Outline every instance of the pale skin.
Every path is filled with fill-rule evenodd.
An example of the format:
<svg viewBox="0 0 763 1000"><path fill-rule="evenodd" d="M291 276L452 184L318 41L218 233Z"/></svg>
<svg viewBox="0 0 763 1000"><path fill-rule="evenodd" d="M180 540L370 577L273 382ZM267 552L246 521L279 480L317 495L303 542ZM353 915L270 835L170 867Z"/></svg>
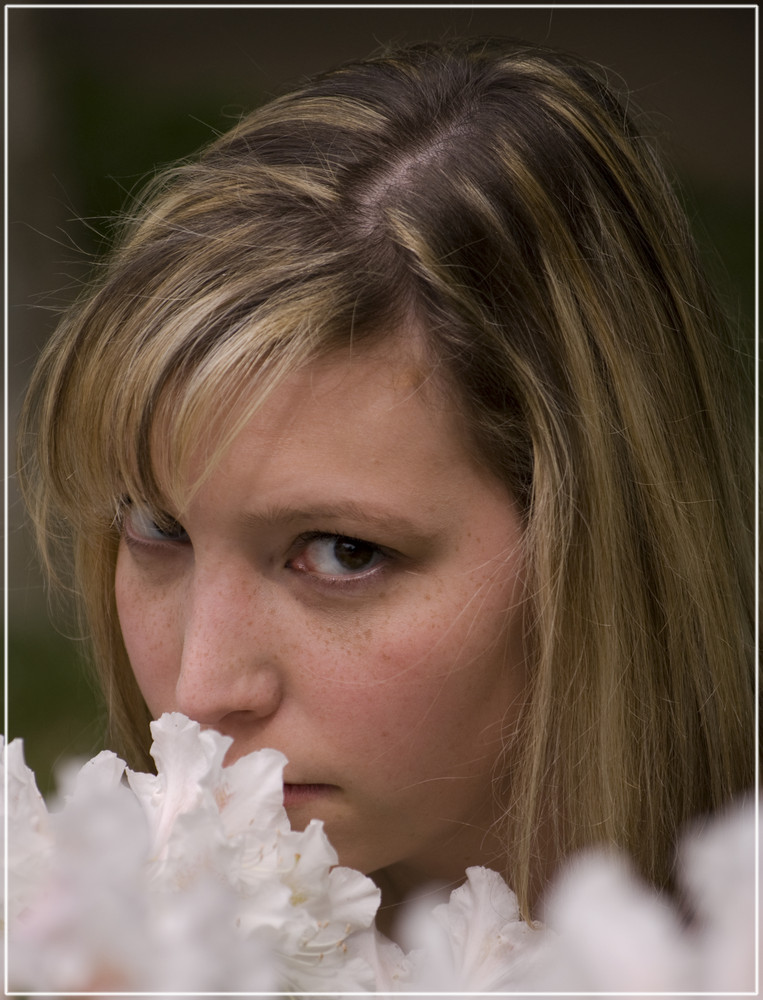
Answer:
<svg viewBox="0 0 763 1000"><path fill-rule="evenodd" d="M526 684L522 620L524 593L520 519L503 484L478 465L450 407L409 355L388 349L335 356L294 375L279 387L241 432L184 512L167 511L181 523L169 531L155 527L157 512L128 508L116 571L116 598L123 636L133 670L151 712L179 711L235 739L227 762L258 748L275 747L287 755L285 803L293 827L302 829L313 816L322 820L342 863L372 875L383 890L382 928L390 929L395 903L434 880L458 885L468 865L501 866L501 846L491 829L496 813L492 783L505 729L515 723Z"/></svg>

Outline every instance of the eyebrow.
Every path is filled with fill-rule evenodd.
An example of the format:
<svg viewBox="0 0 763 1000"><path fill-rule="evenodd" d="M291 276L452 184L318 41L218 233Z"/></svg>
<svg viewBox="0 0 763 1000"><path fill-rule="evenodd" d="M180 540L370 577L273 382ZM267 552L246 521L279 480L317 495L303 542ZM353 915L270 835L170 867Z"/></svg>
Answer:
<svg viewBox="0 0 763 1000"><path fill-rule="evenodd" d="M362 529L386 531L399 534L422 541L430 540L439 533L437 529L428 529L421 524L402 515L350 500L321 504L303 506L269 505L260 512L248 512L243 515L243 519L246 523L262 527L293 523L350 521L362 525Z"/></svg>

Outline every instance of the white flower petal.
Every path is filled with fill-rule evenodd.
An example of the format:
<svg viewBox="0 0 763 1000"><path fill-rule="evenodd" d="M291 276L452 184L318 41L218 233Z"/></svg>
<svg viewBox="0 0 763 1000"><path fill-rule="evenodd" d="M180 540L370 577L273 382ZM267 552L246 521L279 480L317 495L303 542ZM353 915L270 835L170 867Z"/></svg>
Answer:
<svg viewBox="0 0 763 1000"><path fill-rule="evenodd" d="M55 846L50 827L50 817L44 801L37 787L33 772L25 763L22 739L15 739L3 749L4 764L3 775L7 774L8 822L8 917L11 922L29 905L30 900L36 896L47 875L49 860Z"/></svg>
<svg viewBox="0 0 763 1000"><path fill-rule="evenodd" d="M592 992L667 992L693 988L691 958L677 912L639 881L623 858L613 854L599 852L583 855L571 864L552 890L546 909L546 922L557 931L548 972L543 979L543 988Z"/></svg>
<svg viewBox="0 0 763 1000"><path fill-rule="evenodd" d="M157 765L157 775L139 774L128 770L127 775L131 788L142 803L154 835L154 854L161 857L178 816L197 807L204 796L203 779L221 774L224 755L233 741L229 738L209 730L201 731L199 724L178 713L165 713L159 720L151 723L151 730L154 740L150 751Z"/></svg>
<svg viewBox="0 0 763 1000"><path fill-rule="evenodd" d="M695 944L699 980L703 990L710 992L749 992L754 990L756 961L756 814L752 802L739 806L716 818L702 832L695 832L683 842L679 856L681 880L696 911Z"/></svg>
<svg viewBox="0 0 763 1000"><path fill-rule="evenodd" d="M405 935L414 947L408 957L411 963L410 982L417 990L454 992L510 990L520 984L539 960L544 932L534 931L521 920L515 895L497 873L488 869L475 867L467 869L467 881L451 893L449 901L431 908L422 896L406 919Z"/></svg>
<svg viewBox="0 0 763 1000"><path fill-rule="evenodd" d="M371 926L375 918L381 899L381 892L372 880L349 868L338 866L329 871L328 884L328 909L334 922L355 928L367 928Z"/></svg>
<svg viewBox="0 0 763 1000"><path fill-rule="evenodd" d="M251 829L289 830L289 821L283 805L283 770L287 762L286 757L276 750L264 749L246 755L222 771L219 782L214 790L228 836L235 836Z"/></svg>

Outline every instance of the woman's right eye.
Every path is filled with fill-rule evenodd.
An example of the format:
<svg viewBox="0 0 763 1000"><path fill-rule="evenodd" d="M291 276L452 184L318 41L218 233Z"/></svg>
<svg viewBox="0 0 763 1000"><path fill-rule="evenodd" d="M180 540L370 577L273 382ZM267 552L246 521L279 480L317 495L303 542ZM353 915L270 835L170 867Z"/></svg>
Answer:
<svg viewBox="0 0 763 1000"><path fill-rule="evenodd" d="M141 544L184 543L189 542L189 536L181 524L172 518L164 515L160 516L143 508L136 506L130 506L126 511L123 521L123 529L126 541Z"/></svg>

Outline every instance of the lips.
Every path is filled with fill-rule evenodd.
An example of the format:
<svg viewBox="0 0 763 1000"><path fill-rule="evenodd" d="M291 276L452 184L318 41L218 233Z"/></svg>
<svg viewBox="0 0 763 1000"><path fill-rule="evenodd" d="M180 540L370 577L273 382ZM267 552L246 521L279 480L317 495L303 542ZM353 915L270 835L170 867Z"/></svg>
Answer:
<svg viewBox="0 0 763 1000"><path fill-rule="evenodd" d="M285 807L296 805L313 801L330 795L335 793L339 790L335 785L315 783L284 783L284 803Z"/></svg>

